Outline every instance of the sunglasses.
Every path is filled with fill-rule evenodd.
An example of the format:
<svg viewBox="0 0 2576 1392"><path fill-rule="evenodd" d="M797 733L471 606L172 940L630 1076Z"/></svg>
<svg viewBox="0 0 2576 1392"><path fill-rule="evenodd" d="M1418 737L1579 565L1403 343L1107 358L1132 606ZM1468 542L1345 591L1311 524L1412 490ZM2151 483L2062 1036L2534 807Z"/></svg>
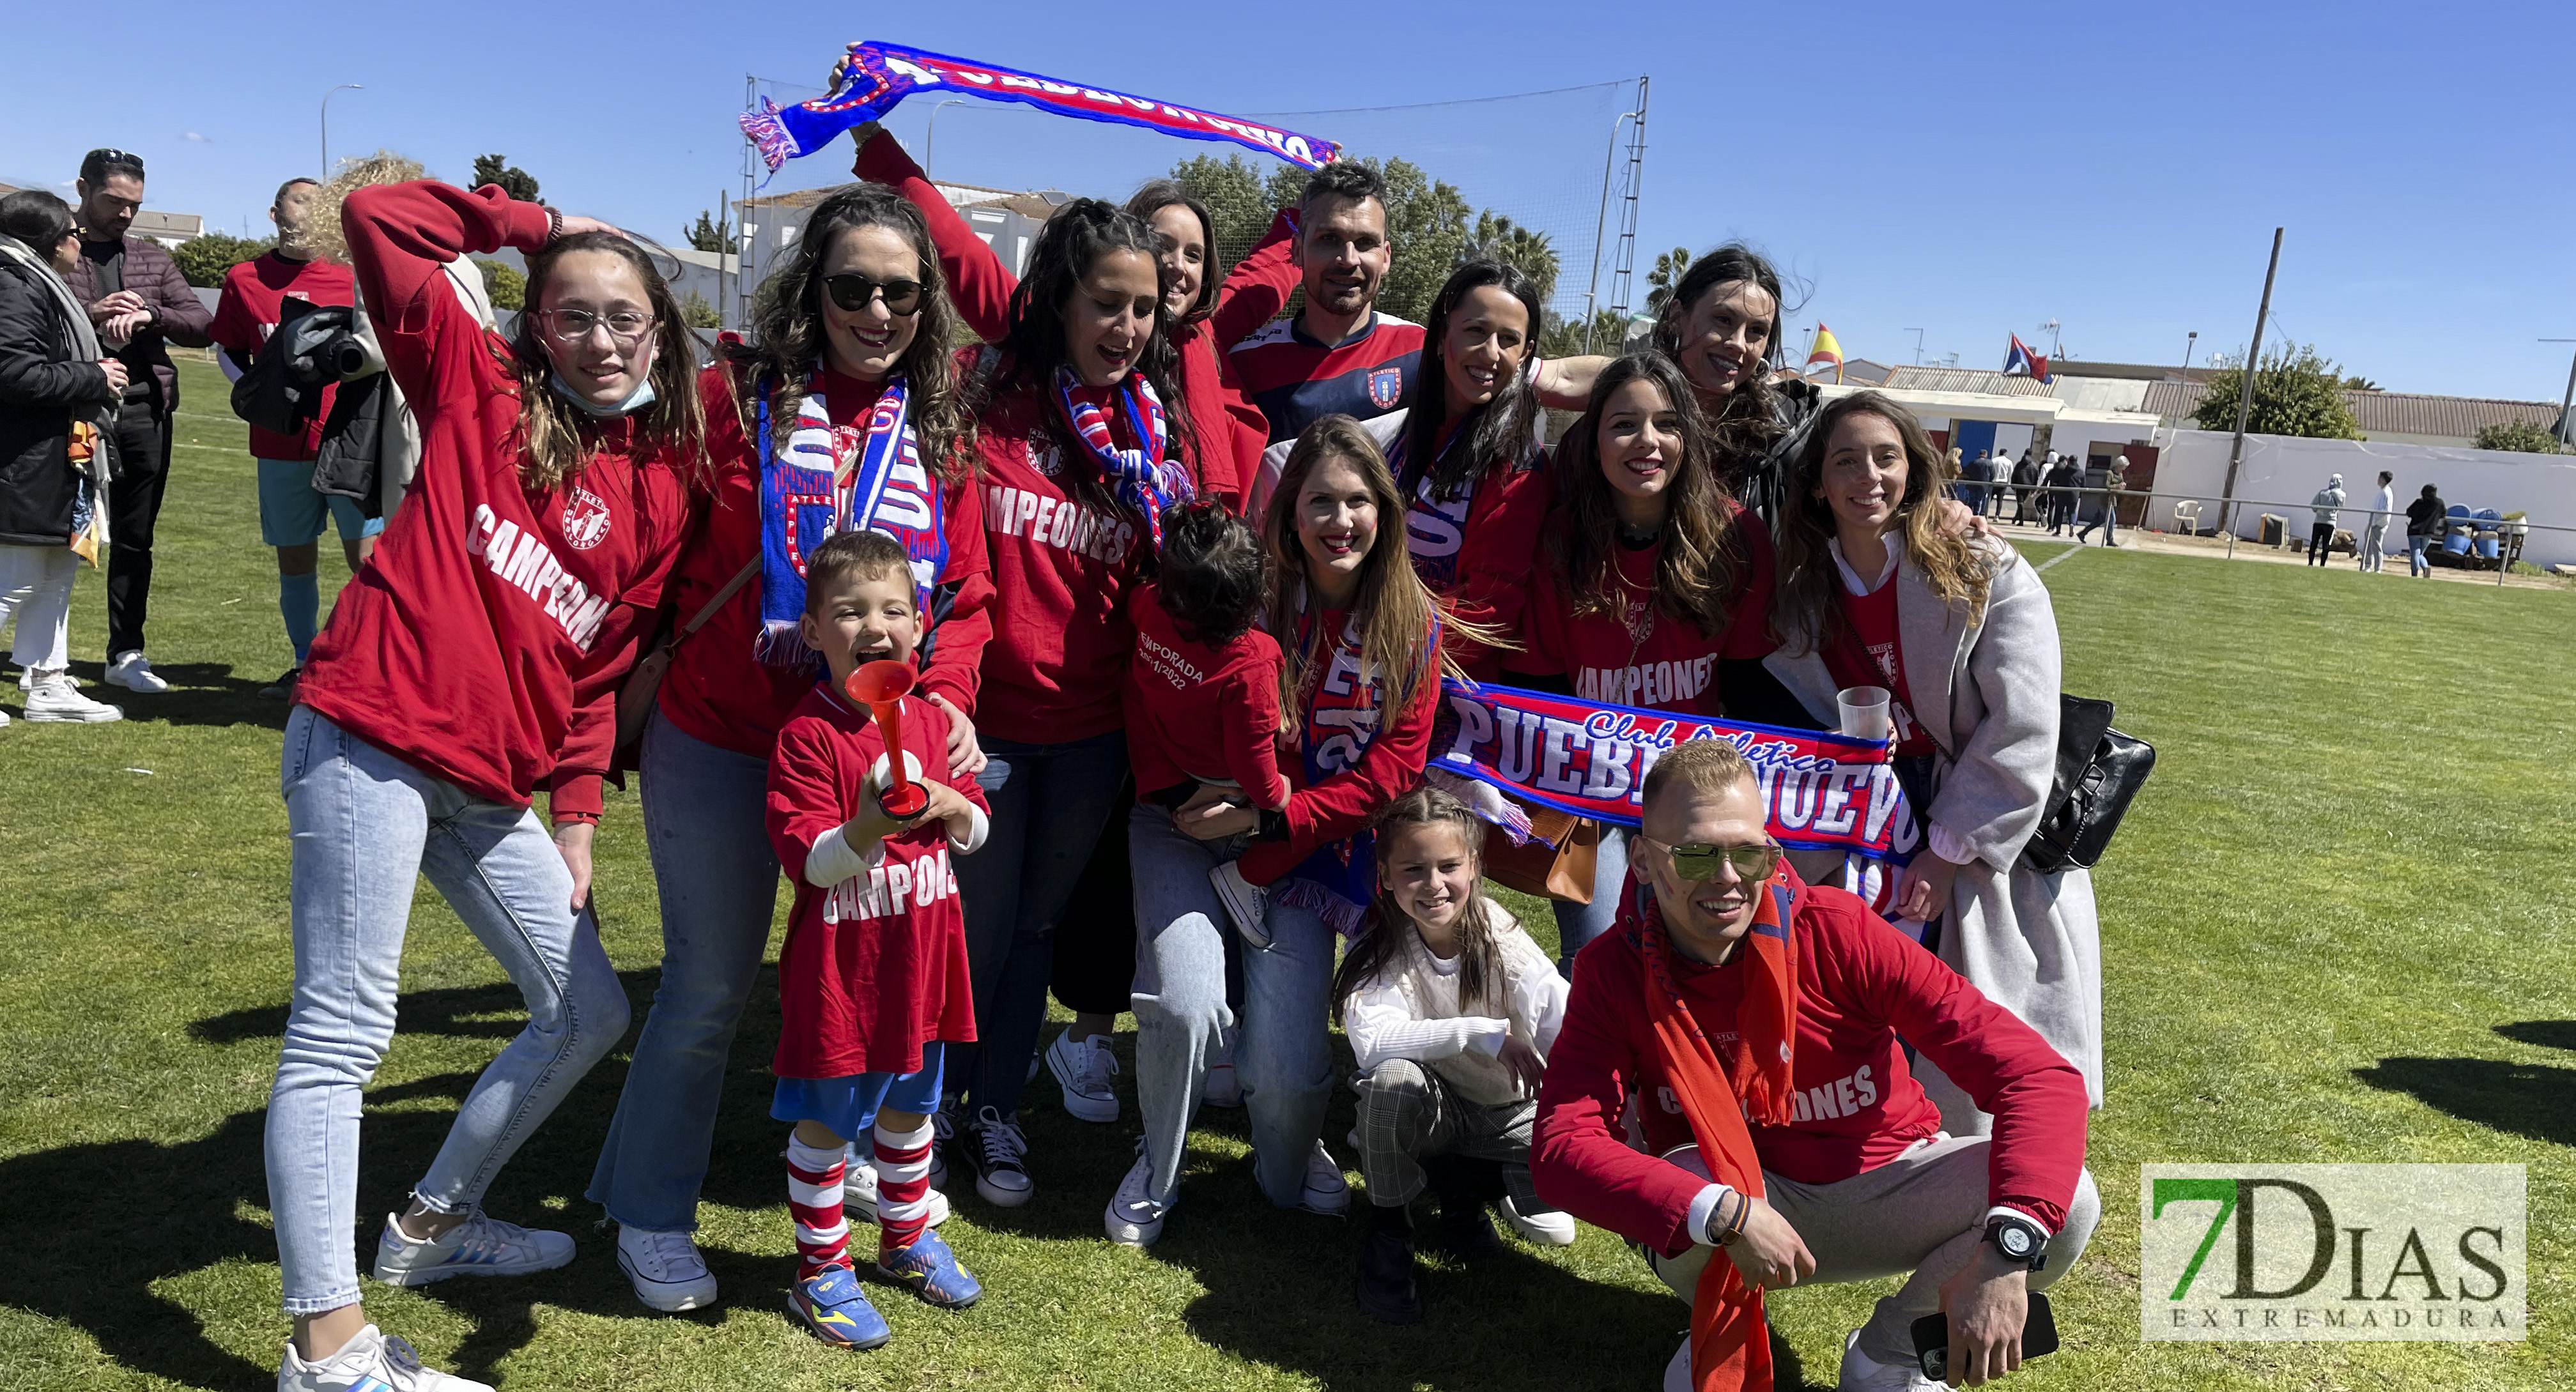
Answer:
<svg viewBox="0 0 2576 1392"><path fill-rule="evenodd" d="M920 281L904 279L880 281L858 273L844 273L825 277L824 286L832 301L844 311L860 312L881 296L889 314L897 316L909 315L918 309L923 288Z"/></svg>
<svg viewBox="0 0 2576 1392"><path fill-rule="evenodd" d="M119 149L111 148L102 148L91 151L84 158L84 165L95 162L107 167L128 166L139 176L143 173L144 163L141 157Z"/></svg>
<svg viewBox="0 0 2576 1392"><path fill-rule="evenodd" d="M1657 845L1669 856L1678 875L1687 883L1697 883L1716 877L1721 863L1732 865L1739 880L1748 883L1762 883L1770 879L1783 853L1779 846L1768 843L1756 846L1720 846L1702 843L1687 843L1666 846L1643 837L1651 845Z"/></svg>

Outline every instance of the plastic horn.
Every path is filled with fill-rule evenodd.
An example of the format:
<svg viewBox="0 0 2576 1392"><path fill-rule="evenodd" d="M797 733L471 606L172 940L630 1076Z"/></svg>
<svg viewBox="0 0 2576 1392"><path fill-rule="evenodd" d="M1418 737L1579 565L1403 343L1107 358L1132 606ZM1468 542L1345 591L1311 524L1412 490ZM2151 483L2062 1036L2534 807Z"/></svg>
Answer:
<svg viewBox="0 0 2576 1392"><path fill-rule="evenodd" d="M877 794L880 805L887 815L901 821L917 815L928 805L927 791L909 779L902 738L900 700L915 684L915 673L907 663L885 659L860 666L849 677L845 688L852 699L867 706L883 733L887 754L889 781Z"/></svg>

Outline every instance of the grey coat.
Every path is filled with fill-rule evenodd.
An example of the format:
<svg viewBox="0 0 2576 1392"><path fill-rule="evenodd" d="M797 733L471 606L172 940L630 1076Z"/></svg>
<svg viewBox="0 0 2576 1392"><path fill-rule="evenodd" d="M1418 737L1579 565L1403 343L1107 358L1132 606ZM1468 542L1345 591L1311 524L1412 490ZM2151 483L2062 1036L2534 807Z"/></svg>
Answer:
<svg viewBox="0 0 2576 1392"><path fill-rule="evenodd" d="M2099 933L2089 872L2078 868L2044 876L2019 862L2023 847L2037 827L2053 782L2060 713L2060 644L2049 594L2031 566L2005 545L1989 542L1995 568L1985 609L1976 621L1939 601L1910 560L1900 557L1896 579L1900 657L1916 715L1938 746L1933 801L1917 818L1955 833L1976 858L1957 869L1938 954L1973 985L2031 1025L2083 1073L2091 1105L2103 1105ZM1818 653L1793 654L1794 638L1764 662L1825 729L1837 724L1836 682ZM1953 1135L1986 1134L1992 1122L1926 1057L1915 1068Z"/></svg>

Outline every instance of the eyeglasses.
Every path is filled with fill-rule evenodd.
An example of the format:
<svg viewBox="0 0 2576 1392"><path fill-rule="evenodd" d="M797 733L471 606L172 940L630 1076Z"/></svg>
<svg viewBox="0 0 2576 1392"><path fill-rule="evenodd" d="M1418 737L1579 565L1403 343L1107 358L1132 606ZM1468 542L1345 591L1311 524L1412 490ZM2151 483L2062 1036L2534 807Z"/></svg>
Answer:
<svg viewBox="0 0 2576 1392"><path fill-rule="evenodd" d="M620 310L604 316L585 309L562 308L535 312L554 341L568 345L579 343L590 337L594 329L604 326L613 342L620 345L631 345L639 341L657 322L652 316L634 310Z"/></svg>
<svg viewBox="0 0 2576 1392"><path fill-rule="evenodd" d="M83 159L84 168L94 163L104 167L126 166L131 168L138 177L144 172L144 160L139 156L116 148L103 148L90 151Z"/></svg>
<svg viewBox="0 0 2576 1392"><path fill-rule="evenodd" d="M900 279L880 281L859 273L844 273L825 277L824 285L833 302L844 311L863 312L877 297L882 296L887 312L895 316L905 316L916 312L924 286L917 280Z"/></svg>
<svg viewBox="0 0 2576 1392"><path fill-rule="evenodd" d="M1721 863L1732 865L1739 880L1748 883L1763 883L1770 879L1783 852L1779 846L1770 843L1754 846L1720 846L1703 843L1666 845L1641 836L1648 844L1657 846L1669 856L1678 875L1687 883L1696 883L1716 877Z"/></svg>

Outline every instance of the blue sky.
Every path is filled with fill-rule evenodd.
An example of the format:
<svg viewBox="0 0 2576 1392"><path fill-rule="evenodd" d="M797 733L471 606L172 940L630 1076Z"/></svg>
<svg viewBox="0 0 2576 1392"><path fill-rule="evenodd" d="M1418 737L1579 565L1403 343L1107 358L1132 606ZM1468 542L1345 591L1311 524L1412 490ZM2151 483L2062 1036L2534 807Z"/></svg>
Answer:
<svg viewBox="0 0 2576 1392"><path fill-rule="evenodd" d="M738 182L744 74L814 82L847 39L882 38L1237 113L1307 112L1496 95L1651 74L1653 85L1639 271L1657 248L1749 238L1809 288L1798 320L1827 322L1851 355L1910 362L1919 326L1926 354L2000 367L2008 332L2045 349L2047 319L2082 358L2174 363L2193 329L2204 357L2248 336L2272 226L2287 225L2275 328L2393 389L2555 400L2565 383L2576 321L2576 85L2566 80L2576 8L2560 5L1576 6L1621 22L1585 31L1556 7L1375 4L1352 10L1039 4L711 7L650 2L590 11L465 3L435 8L294 6L292 17L214 25L204 5L118 6L115 39L152 63L78 61L103 43L87 11L42 5L15 17L0 179L60 181L93 144L123 144L150 159L150 201L238 232L281 179L318 164L317 103L334 82L363 83L330 106L334 154L391 146L456 179L491 149L538 174L550 201L667 237ZM1615 108L1603 93L1544 101L1290 122L1315 132L1430 132L1485 181L1470 194L1510 208L1489 172L1525 158L1546 218L1576 222ZM946 178L1119 195L1179 157L1211 148L976 104L940 116L936 171ZM834 179L847 158L841 149L792 164L772 190ZM909 139L927 113L905 108L893 123Z"/></svg>

